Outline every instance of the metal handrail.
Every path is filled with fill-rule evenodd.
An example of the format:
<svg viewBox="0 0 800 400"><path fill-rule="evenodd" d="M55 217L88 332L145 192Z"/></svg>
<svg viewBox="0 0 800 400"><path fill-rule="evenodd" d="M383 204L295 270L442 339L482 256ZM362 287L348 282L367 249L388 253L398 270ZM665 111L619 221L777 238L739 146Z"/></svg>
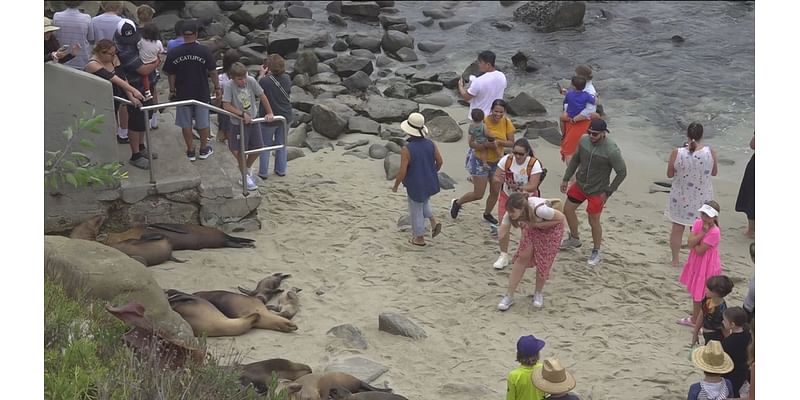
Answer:
<svg viewBox="0 0 800 400"><path fill-rule="evenodd" d="M150 138L150 128L149 119L146 111L157 109L187 105L198 105L239 120L243 122L245 120L238 115L218 107L193 99L162 103L139 107L144 113L145 137L148 147L151 143ZM286 147L288 132L288 124L286 118L282 116L276 115L272 122L267 122L264 116L251 120L251 123L266 123L281 122L283 127L283 144L263 147L256 149L240 151L240 159L241 165L246 166L246 155L260 153L282 149ZM155 174L152 161L152 151L148 151L148 159L150 163L150 184L156 185ZM244 197L249 196L249 192L246 186L246 174L245 169L241 169L242 179L242 193ZM245 149L244 123L240 123L240 149ZM133 105L133 102L117 96L113 96L115 100L122 102L129 105Z"/></svg>

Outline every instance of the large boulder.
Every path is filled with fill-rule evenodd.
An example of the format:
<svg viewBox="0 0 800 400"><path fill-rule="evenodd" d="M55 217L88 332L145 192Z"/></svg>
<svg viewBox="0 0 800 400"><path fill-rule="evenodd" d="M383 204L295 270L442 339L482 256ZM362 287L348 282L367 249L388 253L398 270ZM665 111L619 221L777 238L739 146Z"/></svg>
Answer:
<svg viewBox="0 0 800 400"><path fill-rule="evenodd" d="M316 75L318 71L317 65L319 60L314 52L310 50L304 50L299 53L294 65L294 72L300 74L306 73L310 76Z"/></svg>
<svg viewBox="0 0 800 400"><path fill-rule="evenodd" d="M364 335L360 329L350 324L342 324L334 327L328 330L327 335L331 335L341 339L347 345L354 348L362 350L366 350L368 346L367 340L365 339Z"/></svg>
<svg viewBox="0 0 800 400"><path fill-rule="evenodd" d="M388 154L389 150L383 145L377 143L371 145L368 151L369 156L374 159L384 159Z"/></svg>
<svg viewBox="0 0 800 400"><path fill-rule="evenodd" d="M514 19L531 25L537 30L543 32L550 32L562 29L575 28L581 28L583 25L583 20L587 4L583 1L530 1L514 10Z"/></svg>
<svg viewBox="0 0 800 400"><path fill-rule="evenodd" d="M449 116L438 116L429 121L426 121L426 125L429 131L429 135L432 140L449 143L459 141L463 135L461 128L453 118Z"/></svg>
<svg viewBox="0 0 800 400"><path fill-rule="evenodd" d="M406 317L396 313L388 312L384 312L379 315L379 330L393 334L408 337L414 339L420 339L428 337L425 331L415 323ZM391 156L386 158L389 159Z"/></svg>
<svg viewBox="0 0 800 400"><path fill-rule="evenodd" d="M312 19L312 11L307 7L302 6L298 5L292 5L287 8L288 15L293 18Z"/></svg>
<svg viewBox="0 0 800 400"><path fill-rule="evenodd" d="M418 103L409 100L395 99L390 99L374 95L370 95L367 99L359 108L360 113L375 121L382 123L391 122L402 122L412 113L418 111Z"/></svg>
<svg viewBox="0 0 800 400"><path fill-rule="evenodd" d="M417 90L410 85L404 82L397 82L387 87L383 92L385 96L394 98L403 99L409 99L417 95Z"/></svg>
<svg viewBox="0 0 800 400"><path fill-rule="evenodd" d="M403 24L407 24L407 21L405 17L397 17L385 15L380 15L379 20L383 28L386 29L390 26L395 25Z"/></svg>
<svg viewBox="0 0 800 400"><path fill-rule="evenodd" d="M276 53L285 58L288 54L296 52L299 48L300 40L299 36L282 31L271 33L268 39L268 47L269 53Z"/></svg>
<svg viewBox="0 0 800 400"><path fill-rule="evenodd" d="M254 30L246 35L246 43L256 43L260 45L267 46L269 42L269 34L272 32L268 30Z"/></svg>
<svg viewBox="0 0 800 400"><path fill-rule="evenodd" d="M204 24L210 24L214 17L220 14L221 10L217 2L207 1L191 1L187 3L186 8L191 17L199 19Z"/></svg>
<svg viewBox="0 0 800 400"><path fill-rule="evenodd" d="M415 97L412 99L415 101L422 104L430 104L442 107L448 107L452 105L454 101L453 101L452 97L445 93L440 91L436 93Z"/></svg>
<svg viewBox="0 0 800 400"><path fill-rule="evenodd" d="M250 2L246 2L236 11L230 15L230 19L237 24L240 24L245 26L251 30L258 29L267 29L269 24L268 23L271 18L271 6L264 4L257 4Z"/></svg>
<svg viewBox="0 0 800 400"><path fill-rule="evenodd" d="M402 62L417 61L418 57L413 49L408 47L404 47L393 53L388 53L390 57L392 57Z"/></svg>
<svg viewBox="0 0 800 400"><path fill-rule="evenodd" d="M462 72L461 77L466 85L470 80L470 75L474 75L475 77L479 77L484 73L479 70L479 68L476 60L470 64L470 65L466 67L464 71Z"/></svg>
<svg viewBox="0 0 800 400"><path fill-rule="evenodd" d="M380 12L380 7L375 1L341 1L341 14L353 16L371 20L377 20Z"/></svg>
<svg viewBox="0 0 800 400"><path fill-rule="evenodd" d="M316 102L313 96L304 90L299 88L292 90L291 99L292 106L297 109L304 112L308 113Z"/></svg>
<svg viewBox="0 0 800 400"><path fill-rule="evenodd" d="M367 89L370 85L372 83L368 75L362 71L356 71L356 72L342 81L342 85L346 87L350 91L363 91Z"/></svg>
<svg viewBox="0 0 800 400"><path fill-rule="evenodd" d="M354 49L350 51L350 54L357 57L366 58L374 60L376 57L374 53L369 50L365 49Z"/></svg>
<svg viewBox="0 0 800 400"><path fill-rule="evenodd" d="M267 47L261 44L257 43L250 43L237 48L242 57L240 61L246 65L261 65L263 60L267 55Z"/></svg>
<svg viewBox="0 0 800 400"><path fill-rule="evenodd" d="M422 51L433 53L437 52L445 47L445 43L442 43L430 41L421 41L417 44L417 48Z"/></svg>
<svg viewBox="0 0 800 400"><path fill-rule="evenodd" d="M154 23L160 32L170 32L174 33L175 24L181 19L177 14L169 13L156 16L153 18L152 23Z"/></svg>
<svg viewBox="0 0 800 400"><path fill-rule="evenodd" d="M423 15L432 19L441 19L450 18L454 16L455 14L452 10L445 10L441 8L423 8L422 11Z"/></svg>
<svg viewBox="0 0 800 400"><path fill-rule="evenodd" d="M337 75L333 73L329 73L325 72L326 73L319 73L311 77L309 83L314 85L321 84L337 84L341 83L341 78Z"/></svg>
<svg viewBox="0 0 800 400"><path fill-rule="evenodd" d="M190 325L178 314L172 311L163 290L158 284L150 271L145 266L118 250L97 242L79 239L74 239L58 236L45 236L44 245L44 275L64 286L67 293L72 296L85 295L90 298L104 300L119 305L135 302L142 304L145 309L145 317L153 323L155 327L169 333L190 344L197 344Z"/></svg>
<svg viewBox="0 0 800 400"><path fill-rule="evenodd" d="M371 51L374 53L380 53L381 49L381 44L382 40L378 38L363 34L359 34L351 35L347 40L350 49L366 49Z"/></svg>
<svg viewBox="0 0 800 400"><path fill-rule="evenodd" d="M333 66L337 74L338 75L343 78L349 77L358 71L362 71L369 76L373 71L374 69L372 61L368 59L357 57L350 55L344 54L338 56L334 62Z"/></svg>
<svg viewBox="0 0 800 400"><path fill-rule="evenodd" d="M393 30L386 30L381 41L381 47L388 53L396 52L402 48L413 48L414 44L414 39L409 35L399 31Z"/></svg>
<svg viewBox="0 0 800 400"><path fill-rule="evenodd" d="M460 26L470 23L468 21L460 20L449 20L447 21L441 21L440 20L439 25L442 30L447 30Z"/></svg>
<svg viewBox="0 0 800 400"><path fill-rule="evenodd" d="M232 48L238 48L245 44L246 38L234 31L230 31L222 38L228 46Z"/></svg>
<svg viewBox="0 0 800 400"><path fill-rule="evenodd" d="M348 120L348 129L350 133L361 133L375 135L380 135L380 124L368 118L360 116L351 116Z"/></svg>
<svg viewBox="0 0 800 400"><path fill-rule="evenodd" d="M242 1L217 1L216 3L218 4L219 8L223 11L235 11L242 7L242 6L244 2Z"/></svg>
<svg viewBox="0 0 800 400"><path fill-rule="evenodd" d="M544 106L534 98L526 93L522 92L508 102L508 113L517 116L522 115L541 114L547 112Z"/></svg>
<svg viewBox="0 0 800 400"><path fill-rule="evenodd" d="M418 112L424 116L425 120L426 121L430 121L435 118L441 116L449 116L449 115L446 111L438 109L429 108L425 108Z"/></svg>
<svg viewBox="0 0 800 400"><path fill-rule="evenodd" d="M412 85L416 90L418 94L423 95L433 93L442 90L443 86L442 82L426 81L420 81L412 84Z"/></svg>
<svg viewBox="0 0 800 400"><path fill-rule="evenodd" d="M427 70L423 70L416 73L410 77L410 81L413 83L424 81L437 81L438 76L438 72Z"/></svg>
<svg viewBox="0 0 800 400"><path fill-rule="evenodd" d="M445 72L440 72L435 80L442 83L446 88L451 89L456 89L458 86L458 81L460 77L456 72L452 71Z"/></svg>

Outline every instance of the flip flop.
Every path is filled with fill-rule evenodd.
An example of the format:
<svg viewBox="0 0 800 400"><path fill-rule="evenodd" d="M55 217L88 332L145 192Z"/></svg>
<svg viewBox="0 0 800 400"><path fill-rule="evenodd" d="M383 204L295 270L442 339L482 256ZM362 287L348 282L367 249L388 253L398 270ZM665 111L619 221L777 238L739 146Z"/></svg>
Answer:
<svg viewBox="0 0 800 400"><path fill-rule="evenodd" d="M685 317L683 318L678 320L677 323L681 325L692 327L694 326L694 325L691 320L691 317Z"/></svg>
<svg viewBox="0 0 800 400"><path fill-rule="evenodd" d="M441 233L442 227L442 225L439 221L434 227L432 231L432 237L434 237L434 238Z"/></svg>
<svg viewBox="0 0 800 400"><path fill-rule="evenodd" d="M409 239L409 243L416 246L424 247L428 244L426 243L422 243L422 244L414 242L413 239Z"/></svg>

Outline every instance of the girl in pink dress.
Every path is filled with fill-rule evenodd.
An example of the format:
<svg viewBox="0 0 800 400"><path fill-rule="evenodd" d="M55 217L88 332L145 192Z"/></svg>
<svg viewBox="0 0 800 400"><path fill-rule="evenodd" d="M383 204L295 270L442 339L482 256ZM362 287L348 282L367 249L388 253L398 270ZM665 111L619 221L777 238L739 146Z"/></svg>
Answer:
<svg viewBox="0 0 800 400"><path fill-rule="evenodd" d="M722 274L721 263L718 248L721 236L718 221L720 207L714 200L705 202L699 210L700 216L693 224L688 242L690 250L689 256L681 274L679 280L687 289L692 298L693 304L693 315L682 319L677 322L683 325L694 326L694 322L700 317L701 309L701 302L704 296L707 278Z"/></svg>

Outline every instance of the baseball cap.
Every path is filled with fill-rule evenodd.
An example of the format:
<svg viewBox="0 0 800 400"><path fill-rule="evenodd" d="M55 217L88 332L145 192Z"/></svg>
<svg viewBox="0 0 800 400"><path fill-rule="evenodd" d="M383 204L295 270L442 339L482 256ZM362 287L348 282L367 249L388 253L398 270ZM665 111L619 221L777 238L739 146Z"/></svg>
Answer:
<svg viewBox="0 0 800 400"><path fill-rule="evenodd" d="M532 335L529 335L520 337L517 343L517 352L522 356L526 357L530 357L535 355L545 346L545 342L543 340L539 339Z"/></svg>
<svg viewBox="0 0 800 400"><path fill-rule="evenodd" d="M189 20L185 20L181 26L181 33L184 35L193 35L198 33L199 27L198 21L195 19L191 19Z"/></svg>
<svg viewBox="0 0 800 400"><path fill-rule="evenodd" d="M129 19L121 19L118 23L114 38L116 42L124 44L137 44L141 38L139 33L136 28L136 24Z"/></svg>
<svg viewBox="0 0 800 400"><path fill-rule="evenodd" d="M601 119L592 119L591 122L589 129L591 131L600 132L604 131L610 133L610 132L607 127L607 125L605 121Z"/></svg>

